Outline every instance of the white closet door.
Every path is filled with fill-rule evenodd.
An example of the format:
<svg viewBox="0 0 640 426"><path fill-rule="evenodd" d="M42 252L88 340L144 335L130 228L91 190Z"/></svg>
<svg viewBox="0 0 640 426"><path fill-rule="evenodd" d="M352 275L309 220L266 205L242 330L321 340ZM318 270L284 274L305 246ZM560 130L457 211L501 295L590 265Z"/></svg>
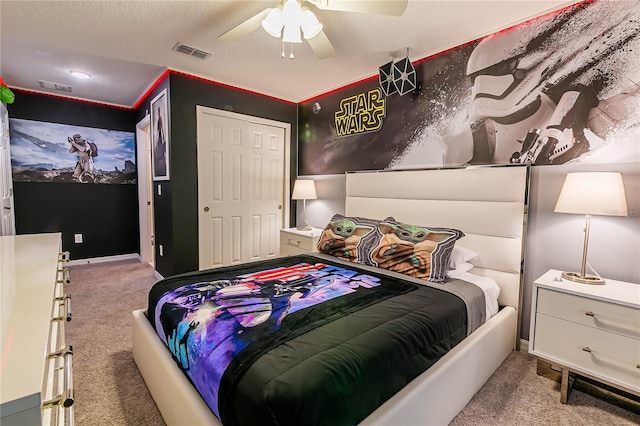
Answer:
<svg viewBox="0 0 640 426"><path fill-rule="evenodd" d="M274 257L279 254L279 231L283 225L283 207L285 195L285 128L253 121L251 117L220 115L214 110L199 111L198 120L199 269L204 269Z"/></svg>

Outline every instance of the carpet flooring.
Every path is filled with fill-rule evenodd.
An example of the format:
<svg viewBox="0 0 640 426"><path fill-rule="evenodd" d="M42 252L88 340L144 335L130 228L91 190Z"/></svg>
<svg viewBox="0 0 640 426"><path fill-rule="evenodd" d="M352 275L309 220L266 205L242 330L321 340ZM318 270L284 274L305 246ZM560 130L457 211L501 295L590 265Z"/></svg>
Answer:
<svg viewBox="0 0 640 426"><path fill-rule="evenodd" d="M164 422L146 387L133 359L131 345L131 311L146 307L148 291L156 281L152 267L132 260L71 266L71 283L65 289L71 293L73 319L66 327L66 342L74 348L73 364L75 395L75 424L79 426L162 426ZM464 409L450 423L455 426L480 425L640 425L640 414L626 410L576 390L571 394L568 405L559 403L559 384L545 377L536 375L536 360L524 353L514 351Z"/></svg>

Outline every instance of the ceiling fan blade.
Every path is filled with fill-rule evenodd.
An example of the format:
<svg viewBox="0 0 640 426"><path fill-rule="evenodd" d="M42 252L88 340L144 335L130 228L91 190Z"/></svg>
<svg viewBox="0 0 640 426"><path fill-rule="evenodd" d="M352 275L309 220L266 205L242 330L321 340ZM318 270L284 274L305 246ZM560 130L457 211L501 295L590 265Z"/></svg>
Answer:
<svg viewBox="0 0 640 426"><path fill-rule="evenodd" d="M325 31L320 31L317 35L312 38L307 40L313 51L315 55L318 59L324 59L333 55L336 53L335 49L330 41L324 32Z"/></svg>
<svg viewBox="0 0 640 426"><path fill-rule="evenodd" d="M231 41L239 39L247 35L253 31L261 26L261 23L271 9L272 8L267 8L259 13L238 25L230 30L219 36L219 39L225 41Z"/></svg>
<svg viewBox="0 0 640 426"><path fill-rule="evenodd" d="M369 13L396 16L401 16L405 11L408 4L408 0L362 0L358 1L350 0L305 0L323 10Z"/></svg>

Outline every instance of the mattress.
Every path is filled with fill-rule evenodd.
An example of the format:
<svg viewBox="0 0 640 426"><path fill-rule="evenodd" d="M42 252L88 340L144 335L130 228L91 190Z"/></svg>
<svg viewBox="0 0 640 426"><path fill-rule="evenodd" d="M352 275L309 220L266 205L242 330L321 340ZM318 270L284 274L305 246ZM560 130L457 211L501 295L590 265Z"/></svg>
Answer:
<svg viewBox="0 0 640 426"><path fill-rule="evenodd" d="M299 255L170 277L157 283L149 293L148 319L161 339L169 348L178 364L211 409L225 425L268 424L356 424L433 364L486 319L485 293L475 285L457 279L437 284L321 255Z"/></svg>

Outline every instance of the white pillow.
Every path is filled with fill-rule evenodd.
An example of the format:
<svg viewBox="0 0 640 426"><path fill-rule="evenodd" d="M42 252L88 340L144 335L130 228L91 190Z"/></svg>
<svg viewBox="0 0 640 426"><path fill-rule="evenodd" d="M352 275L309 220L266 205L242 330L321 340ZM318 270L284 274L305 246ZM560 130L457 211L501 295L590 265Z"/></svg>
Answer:
<svg viewBox="0 0 640 426"><path fill-rule="evenodd" d="M455 269L451 269L447 272L447 276L451 278L455 278L462 274L468 272L475 266L468 262L464 262L460 264L459 264L457 268Z"/></svg>
<svg viewBox="0 0 640 426"><path fill-rule="evenodd" d="M449 263L449 268L455 270L461 265L479 256L476 252L461 246L455 245L452 252Z"/></svg>

